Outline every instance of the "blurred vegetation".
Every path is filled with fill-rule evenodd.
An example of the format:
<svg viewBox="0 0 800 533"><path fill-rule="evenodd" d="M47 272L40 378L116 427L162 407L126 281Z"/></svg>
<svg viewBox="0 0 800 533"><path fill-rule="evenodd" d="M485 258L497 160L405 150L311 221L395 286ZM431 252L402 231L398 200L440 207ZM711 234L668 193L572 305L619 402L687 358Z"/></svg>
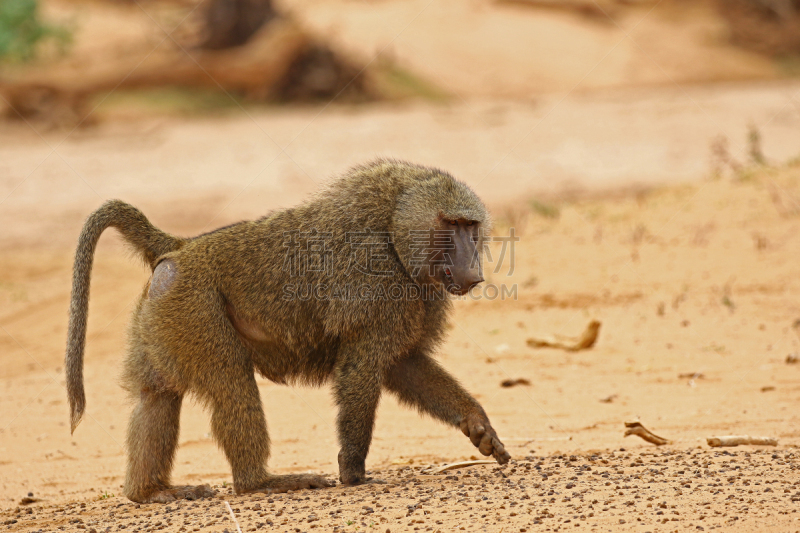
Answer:
<svg viewBox="0 0 800 533"><path fill-rule="evenodd" d="M727 22L732 43L762 54L780 58L792 57L800 53L800 0L715 0L722 16Z"/></svg>
<svg viewBox="0 0 800 533"><path fill-rule="evenodd" d="M444 102L450 99L450 95L445 91L427 80L402 67L393 61L385 60L379 62L371 71L373 84L382 98L390 100L400 100L408 98L416 98L439 102Z"/></svg>
<svg viewBox="0 0 800 533"><path fill-rule="evenodd" d="M109 94L101 93L95 96L99 103L98 112L114 114L157 112L162 115L167 114L179 116L203 116L211 114L223 114L231 110L238 110L241 105L247 105L251 107L259 103L251 101L233 94L226 94L217 90L202 87L194 88L172 87L153 87L141 89L125 89L113 91Z"/></svg>
<svg viewBox="0 0 800 533"><path fill-rule="evenodd" d="M40 45L47 41L53 42L63 51L71 41L71 32L63 27L44 23L40 18L38 0L0 0L0 60L16 62L24 62L29 61L36 57Z"/></svg>
<svg viewBox="0 0 800 533"><path fill-rule="evenodd" d="M542 217L552 219L558 219L560 215L560 210L558 206L554 204L547 203L532 199L530 203L531 210L536 214Z"/></svg>

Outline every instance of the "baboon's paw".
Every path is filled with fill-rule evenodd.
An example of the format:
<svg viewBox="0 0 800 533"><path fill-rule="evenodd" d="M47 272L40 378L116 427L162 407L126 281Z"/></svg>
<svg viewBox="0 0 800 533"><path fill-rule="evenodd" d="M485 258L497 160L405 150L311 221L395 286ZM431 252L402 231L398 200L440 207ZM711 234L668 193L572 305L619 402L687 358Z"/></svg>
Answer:
<svg viewBox="0 0 800 533"><path fill-rule="evenodd" d="M271 493L279 493L296 490L323 488L335 486L333 482L319 475L307 474L294 474L290 475L271 476L259 491Z"/></svg>
<svg viewBox="0 0 800 533"><path fill-rule="evenodd" d="M478 449L485 456L493 456L499 464L506 464L511 459L510 455L505 449L485 415L475 414L467 417L461 421L460 426L462 431Z"/></svg>
<svg viewBox="0 0 800 533"><path fill-rule="evenodd" d="M347 485L352 486L366 484L384 484L388 483L385 480L362 476L356 475L350 475L344 474L340 476L340 480L343 485Z"/></svg>
<svg viewBox="0 0 800 533"><path fill-rule="evenodd" d="M194 500L215 496L216 492L208 485L200 485L198 486L183 486L173 487L155 492L151 494L140 503L169 503L179 499Z"/></svg>
<svg viewBox="0 0 800 533"><path fill-rule="evenodd" d="M363 466L359 468L349 468L345 465L343 465L340 459L340 472L339 481L345 485L358 485L366 483L368 479L365 473Z"/></svg>

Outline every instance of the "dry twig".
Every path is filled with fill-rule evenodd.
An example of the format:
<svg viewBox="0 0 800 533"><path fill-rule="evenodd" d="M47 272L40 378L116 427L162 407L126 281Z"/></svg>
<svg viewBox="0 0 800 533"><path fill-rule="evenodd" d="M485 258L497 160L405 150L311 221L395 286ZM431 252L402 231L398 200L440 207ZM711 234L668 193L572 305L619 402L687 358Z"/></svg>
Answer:
<svg viewBox="0 0 800 533"><path fill-rule="evenodd" d="M638 421L624 423L627 429L625 432L624 437L631 435L638 436L644 440L653 444L659 446L669 443L669 441L652 433L647 429Z"/></svg>
<svg viewBox="0 0 800 533"><path fill-rule="evenodd" d="M496 464L496 461L492 460L467 460L469 461L464 461L441 466L433 470L433 474L441 473L445 471L471 466L485 464Z"/></svg>
<svg viewBox="0 0 800 533"><path fill-rule="evenodd" d="M525 378L520 378L516 379L508 379L501 382L501 386L505 388L513 387L519 385L530 386L530 381Z"/></svg>
<svg viewBox="0 0 800 533"><path fill-rule="evenodd" d="M753 437L746 435L740 435L738 436L727 436L711 437L707 438L708 445L712 447L731 447L741 445L754 445L777 446L778 442L777 438L763 437Z"/></svg>
<svg viewBox="0 0 800 533"><path fill-rule="evenodd" d="M596 343L599 333L601 322L593 319L588 325L583 333L580 337L575 338L556 336L545 339L541 339L531 338L527 340L527 345L534 348L545 347L557 348L569 351L579 351L589 349Z"/></svg>
<svg viewBox="0 0 800 533"><path fill-rule="evenodd" d="M226 501L224 502L230 515L236 526L236 529L238 533L242 533L242 531L238 522L229 503L229 502Z"/></svg>

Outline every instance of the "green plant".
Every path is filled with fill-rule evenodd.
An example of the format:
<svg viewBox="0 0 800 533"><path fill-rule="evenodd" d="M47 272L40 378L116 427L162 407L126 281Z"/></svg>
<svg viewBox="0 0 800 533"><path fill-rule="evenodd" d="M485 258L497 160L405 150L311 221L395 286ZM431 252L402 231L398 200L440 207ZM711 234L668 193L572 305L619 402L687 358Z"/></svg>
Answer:
<svg viewBox="0 0 800 533"><path fill-rule="evenodd" d="M51 39L63 48L71 41L71 33L65 28L46 24L40 19L38 7L38 0L0 0L0 59L24 62L34 58L39 44L44 40Z"/></svg>
<svg viewBox="0 0 800 533"><path fill-rule="evenodd" d="M556 205L548 204L531 198L530 202L530 206L534 213L545 218L554 219L558 219L560 215L560 210Z"/></svg>
<svg viewBox="0 0 800 533"><path fill-rule="evenodd" d="M727 294L723 296L722 300L722 304L729 308L732 313L735 309L735 305L728 295Z"/></svg>
<svg viewBox="0 0 800 533"><path fill-rule="evenodd" d="M766 160L761 147L761 134L754 124L750 124L748 128L748 141L749 151L752 162L758 165L766 165Z"/></svg>
<svg viewBox="0 0 800 533"><path fill-rule="evenodd" d="M104 491L99 497L98 499L103 500L111 498L115 496L113 493L109 493L108 491Z"/></svg>
<svg viewBox="0 0 800 533"><path fill-rule="evenodd" d="M379 93L385 98L392 99L419 98L437 102L445 102L451 97L448 93L431 82L409 70L400 66L391 59L382 58L374 69L374 78Z"/></svg>

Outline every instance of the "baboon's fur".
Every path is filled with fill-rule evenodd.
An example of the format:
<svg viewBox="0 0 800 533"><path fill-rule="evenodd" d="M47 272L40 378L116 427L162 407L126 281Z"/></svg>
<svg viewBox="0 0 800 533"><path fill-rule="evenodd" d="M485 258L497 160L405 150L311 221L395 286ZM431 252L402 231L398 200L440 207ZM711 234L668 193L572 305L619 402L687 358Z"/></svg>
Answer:
<svg viewBox="0 0 800 533"><path fill-rule="evenodd" d="M381 160L351 170L308 202L254 221L243 222L191 239L175 238L153 227L138 210L120 201L108 202L90 216L82 231L76 255L66 365L73 432L85 409L82 370L91 265L96 243L105 227L115 226L155 271L138 302L130 329L130 350L126 360L125 384L138 404L130 420L125 494L133 501L165 501L209 495L208 487L170 487L170 474L178 438L179 414L183 396L190 391L211 408L213 435L230 462L236 492L273 491L326 486L330 483L318 476L277 476L266 473L269 440L254 370L279 383L301 382L318 386L332 379L338 414L340 481L351 484L365 481L365 463L382 388L394 392L400 401L464 431L481 452L505 463L510 459L479 403L431 357L444 335L446 315L453 305L448 298L374 298L393 284L443 286L422 269L415 269L413 231L431 232L442 221L461 221L476 241L472 252L481 253L484 232L475 232L474 227L488 228L491 222L483 204L467 186L441 171L397 161ZM325 231L325 271L307 269L299 276L291 276L287 246L296 235L307 237ZM371 275L352 267L352 236L370 230L373 243L387 233L392 239L372 265L383 275ZM335 284L368 287L372 298L287 298L287 286L299 282L303 285Z"/></svg>

